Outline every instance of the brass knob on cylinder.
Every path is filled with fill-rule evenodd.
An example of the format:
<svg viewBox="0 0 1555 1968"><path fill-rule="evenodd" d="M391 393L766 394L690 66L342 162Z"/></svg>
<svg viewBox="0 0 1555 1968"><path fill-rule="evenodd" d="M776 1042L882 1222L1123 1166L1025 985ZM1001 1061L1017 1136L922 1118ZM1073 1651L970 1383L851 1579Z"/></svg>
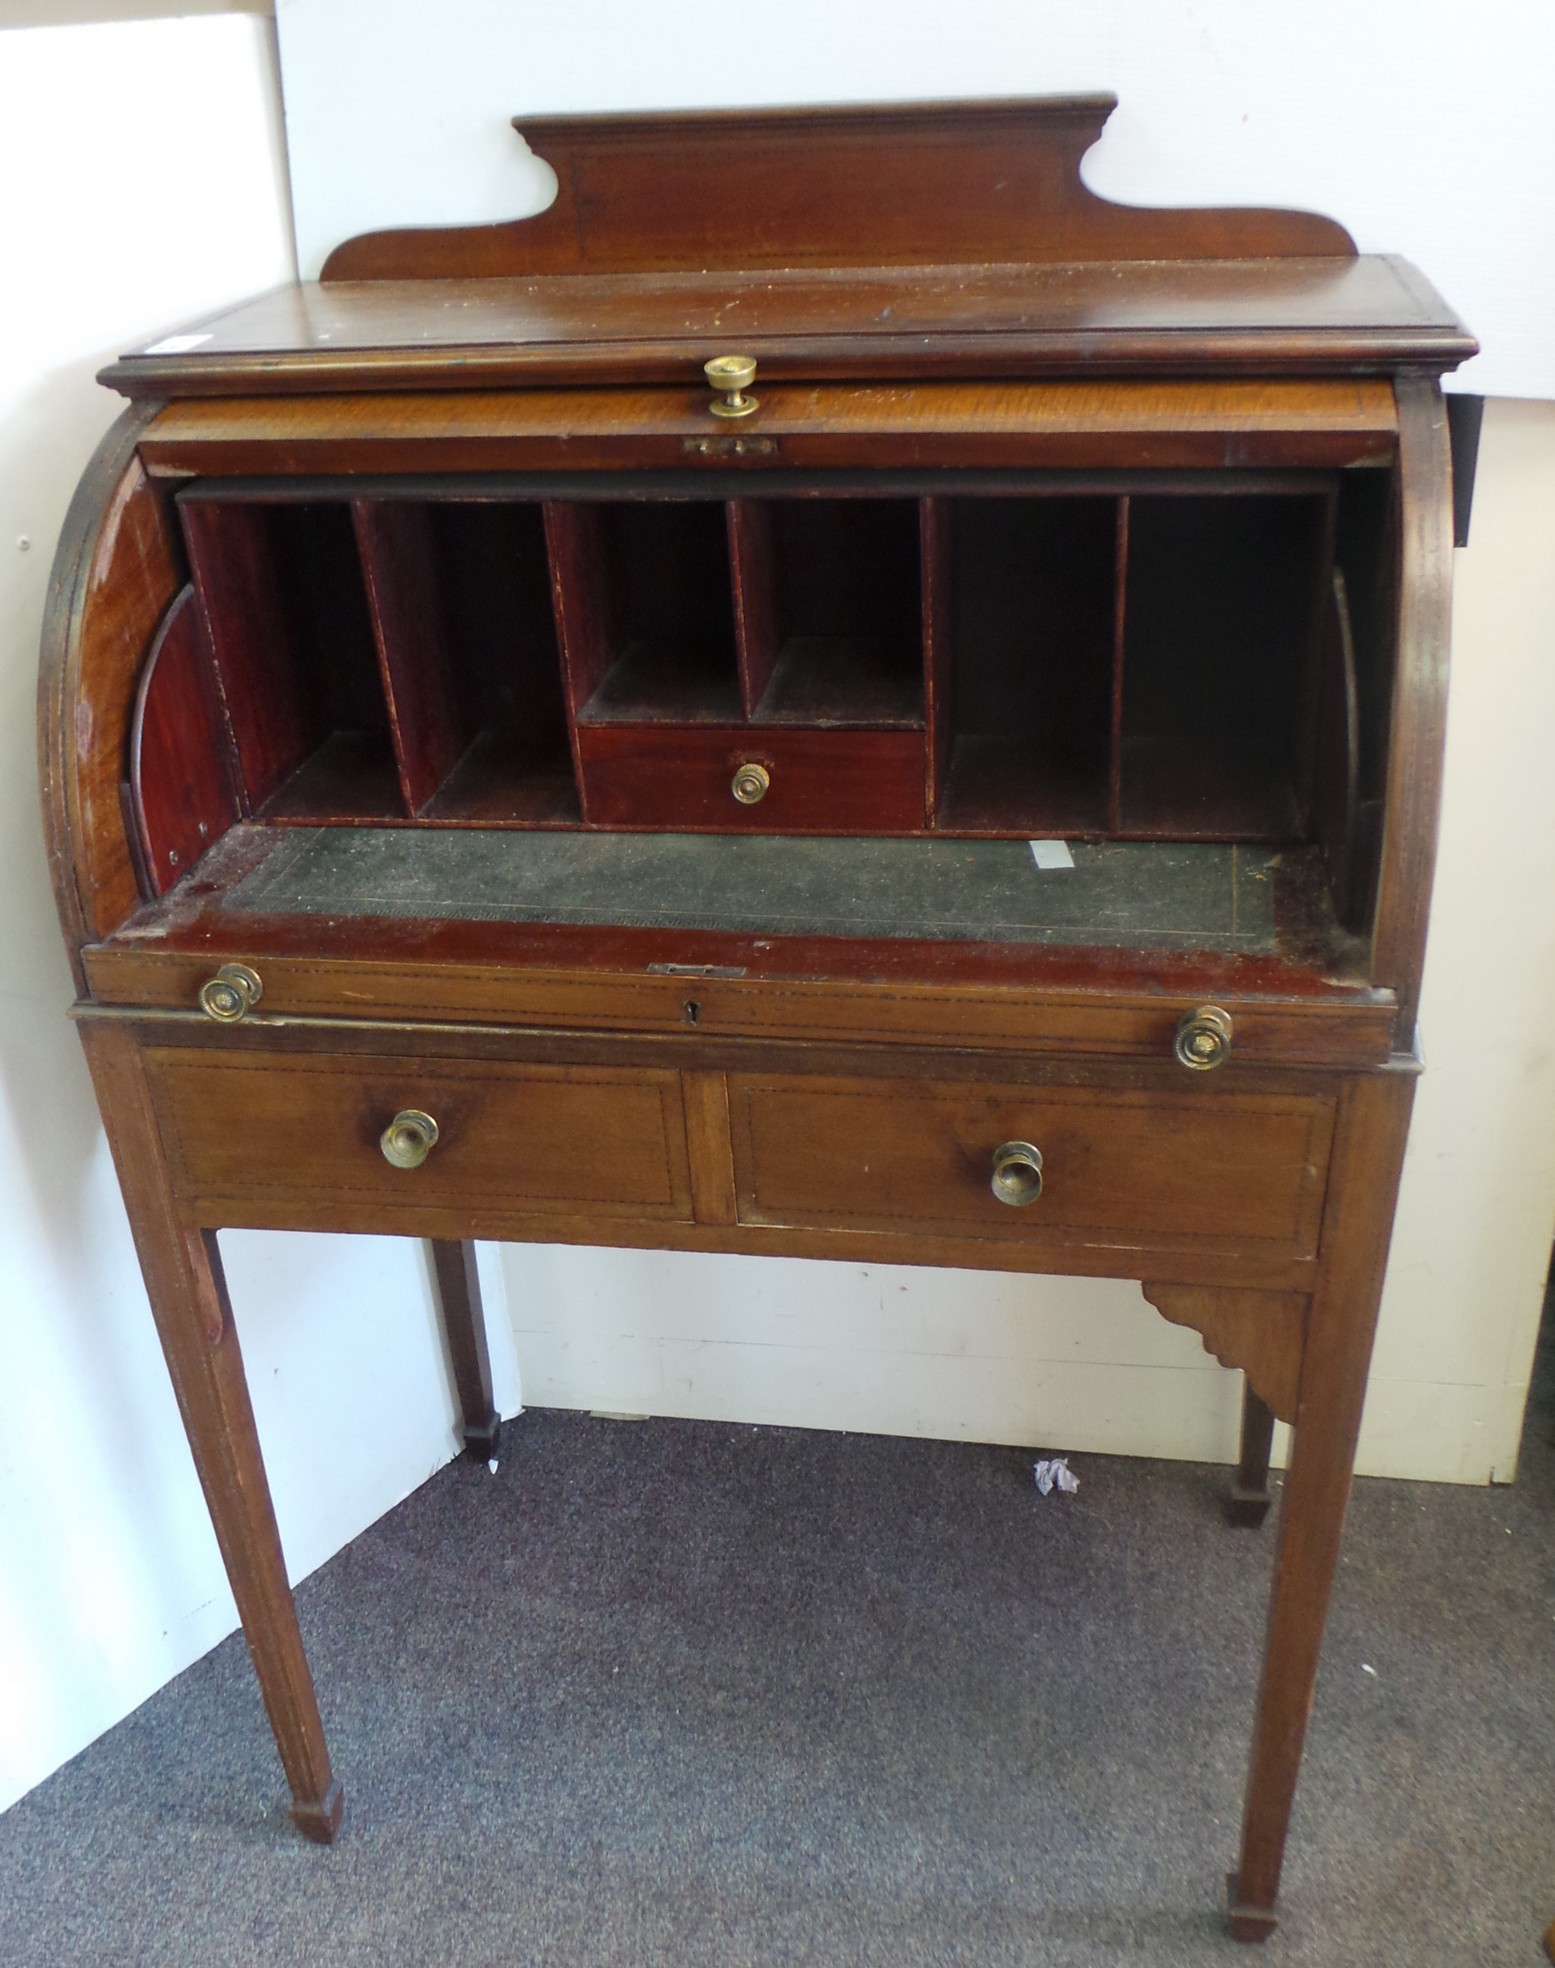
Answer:
<svg viewBox="0 0 1555 1968"><path fill-rule="evenodd" d="M262 995L261 979L256 972L246 965L232 963L221 966L216 974L201 986L198 993L199 1006L211 1018L219 1022L235 1022L242 1019L260 1000Z"/></svg>
<svg viewBox="0 0 1555 1968"><path fill-rule="evenodd" d="M1014 1207L1025 1207L1036 1201L1043 1189L1043 1156L1034 1145L1021 1141L1007 1141L994 1150L991 1184L993 1194L1001 1202Z"/></svg>
<svg viewBox="0 0 1555 1968"><path fill-rule="evenodd" d="M760 763L748 762L738 766L731 782L731 791L736 801L747 806L757 804L766 796L771 784L770 771Z"/></svg>
<svg viewBox="0 0 1555 1968"><path fill-rule="evenodd" d="M1190 1070L1207 1071L1220 1067L1230 1055L1232 1037L1232 1021L1230 1015L1219 1006L1205 1005L1184 1014L1178 1023L1173 1049L1178 1062Z"/></svg>
<svg viewBox="0 0 1555 1968"><path fill-rule="evenodd" d="M710 359L704 365L704 373L710 386L723 395L709 405L712 414L724 418L742 418L751 414L759 407L759 400L745 394L756 373L756 363L753 358L737 355L725 355Z"/></svg>
<svg viewBox="0 0 1555 1968"><path fill-rule="evenodd" d="M393 1119L380 1136L380 1146L385 1159L397 1168L412 1169L421 1166L439 1139L439 1126L430 1115L420 1110L401 1110Z"/></svg>

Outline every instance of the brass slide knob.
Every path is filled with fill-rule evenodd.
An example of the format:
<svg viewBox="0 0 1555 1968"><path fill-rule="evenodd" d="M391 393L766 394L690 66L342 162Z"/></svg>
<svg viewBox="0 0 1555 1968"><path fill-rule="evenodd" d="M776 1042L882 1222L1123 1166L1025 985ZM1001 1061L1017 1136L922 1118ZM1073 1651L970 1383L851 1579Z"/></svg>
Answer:
<svg viewBox="0 0 1555 1968"><path fill-rule="evenodd" d="M1220 1067L1230 1055L1232 1037L1232 1021L1230 1015L1219 1006L1205 1005L1183 1015L1177 1026L1173 1050L1178 1062L1190 1070L1207 1071Z"/></svg>
<svg viewBox="0 0 1555 1968"><path fill-rule="evenodd" d="M731 782L731 791L736 801L747 806L757 804L766 796L771 784L770 771L760 763L748 762L738 766Z"/></svg>
<svg viewBox="0 0 1555 1968"><path fill-rule="evenodd" d="M424 1163L439 1138L438 1123L428 1114L419 1110L401 1110L393 1119L380 1136L380 1147L385 1158L396 1168L413 1169Z"/></svg>
<svg viewBox="0 0 1555 1968"><path fill-rule="evenodd" d="M230 963L220 967L217 973L200 987L197 997L201 1008L211 1018L219 1022L237 1022L260 1001L262 994L262 981L254 970L244 964Z"/></svg>
<svg viewBox="0 0 1555 1968"><path fill-rule="evenodd" d="M993 1194L1001 1202L1014 1207L1025 1207L1036 1201L1043 1189L1043 1158L1039 1149L1024 1141L1007 1141L994 1150L991 1184Z"/></svg>
<svg viewBox="0 0 1555 1968"><path fill-rule="evenodd" d="M744 394L755 377L756 363L753 358L737 355L725 355L712 358L704 364L704 373L710 386L716 391L723 392L721 399L713 401L709 407L713 415L725 418L741 418L752 414L759 406L759 400Z"/></svg>

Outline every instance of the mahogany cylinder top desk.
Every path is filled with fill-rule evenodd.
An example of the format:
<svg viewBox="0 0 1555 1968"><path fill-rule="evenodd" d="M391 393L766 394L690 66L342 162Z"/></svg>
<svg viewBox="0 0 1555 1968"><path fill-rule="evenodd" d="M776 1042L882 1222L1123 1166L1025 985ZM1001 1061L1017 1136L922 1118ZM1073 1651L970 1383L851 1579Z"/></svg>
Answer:
<svg viewBox="0 0 1555 1968"><path fill-rule="evenodd" d="M290 1597L216 1246L223 1225L403 1234L432 1240L468 1440L488 1453L495 1427L469 1240L530 1239L1124 1277L1247 1378L1236 1515L1262 1516L1273 1417L1295 1424L1230 1924L1242 1939L1268 1933L1345 1505L1409 1111L1441 753L1452 529L1441 376L1475 344L1410 265L1363 255L1331 220L1286 211L1131 211L1089 194L1079 171L1113 104L1102 98L523 121L560 187L548 211L511 224L367 234L336 249L318 283L287 287L118 361L103 375L131 404L86 471L56 563L39 705L47 835L86 1049L170 1369L302 1830L328 1841L341 1811Z"/></svg>

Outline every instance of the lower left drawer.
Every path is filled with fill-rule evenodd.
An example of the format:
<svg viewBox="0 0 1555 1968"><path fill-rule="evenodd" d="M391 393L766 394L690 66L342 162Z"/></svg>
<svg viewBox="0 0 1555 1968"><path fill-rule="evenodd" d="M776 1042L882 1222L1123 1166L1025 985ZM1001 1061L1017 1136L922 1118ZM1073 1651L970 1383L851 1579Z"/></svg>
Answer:
<svg viewBox="0 0 1555 1968"><path fill-rule="evenodd" d="M186 1201L259 1200L311 1210L328 1197L387 1204L459 1206L556 1216L575 1212L674 1221L691 1220L692 1203L679 1075L662 1070L508 1065L483 1061L398 1059L152 1048L144 1056L176 1192Z"/></svg>

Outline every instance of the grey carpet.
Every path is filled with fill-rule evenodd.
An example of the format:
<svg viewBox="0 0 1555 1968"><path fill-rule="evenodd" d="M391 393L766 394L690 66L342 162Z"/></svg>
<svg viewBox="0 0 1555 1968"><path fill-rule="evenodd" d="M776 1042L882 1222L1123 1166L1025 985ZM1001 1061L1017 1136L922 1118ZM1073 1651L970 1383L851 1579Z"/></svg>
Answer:
<svg viewBox="0 0 1555 1968"><path fill-rule="evenodd" d="M451 1465L303 1586L299 1603L349 1815L335 1849L311 1848L289 1830L278 1769L241 1641L228 1641L0 1819L0 1959L9 1964L544 1964L546 1968L856 1964L867 1968L1014 1968L1276 1962L1295 1968L1488 1968L1543 1960L1536 1939L1555 1906L1555 1456L1546 1376L1516 1489L1480 1491L1373 1481L1358 1485L1298 1800L1279 1932L1259 1957L1220 1933L1216 1888L1232 1859L1272 1540L1219 1522L1223 1470L1085 1456L1077 1498L1038 1498L1028 1456L1002 1449L667 1421L632 1424L540 1411L511 1426L501 1472Z"/></svg>

